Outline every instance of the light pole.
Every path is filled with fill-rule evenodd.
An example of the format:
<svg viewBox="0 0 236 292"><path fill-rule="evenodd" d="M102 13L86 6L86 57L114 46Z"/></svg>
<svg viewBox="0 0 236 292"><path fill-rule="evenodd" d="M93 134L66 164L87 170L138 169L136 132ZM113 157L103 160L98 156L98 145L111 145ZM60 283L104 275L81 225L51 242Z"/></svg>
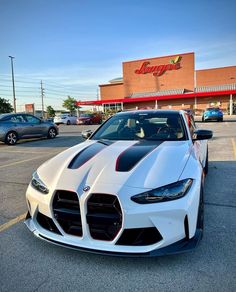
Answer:
<svg viewBox="0 0 236 292"><path fill-rule="evenodd" d="M14 57L13 56L9 56L9 57L11 60L11 64L12 78L13 94L13 101L14 111L16 114L16 104L15 89L14 76L13 61Z"/></svg>

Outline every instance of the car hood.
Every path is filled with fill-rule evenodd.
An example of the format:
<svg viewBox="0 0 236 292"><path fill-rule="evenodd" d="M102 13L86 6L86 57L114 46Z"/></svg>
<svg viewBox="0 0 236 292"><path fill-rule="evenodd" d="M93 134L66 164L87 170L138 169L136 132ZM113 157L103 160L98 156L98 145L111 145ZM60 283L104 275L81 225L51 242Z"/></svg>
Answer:
<svg viewBox="0 0 236 292"><path fill-rule="evenodd" d="M63 152L46 162L37 170L40 177L49 188L54 189L59 189L78 190L84 186L88 186L96 191L96 186L106 185L115 186L115 185L129 188L152 189L168 184L172 183L178 180L190 156L191 148L189 141L168 141L151 143L132 141L116 141L113 143L101 143L97 141L88 140Z"/></svg>

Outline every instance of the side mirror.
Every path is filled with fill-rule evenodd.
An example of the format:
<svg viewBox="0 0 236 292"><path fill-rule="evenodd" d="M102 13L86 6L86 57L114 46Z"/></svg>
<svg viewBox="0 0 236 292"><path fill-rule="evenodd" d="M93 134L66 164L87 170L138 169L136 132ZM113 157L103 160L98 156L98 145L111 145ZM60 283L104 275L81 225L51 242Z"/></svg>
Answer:
<svg viewBox="0 0 236 292"><path fill-rule="evenodd" d="M193 134L192 140L194 141L198 140L202 140L211 139L213 136L213 132L209 130L205 130L200 129L196 130L195 130Z"/></svg>
<svg viewBox="0 0 236 292"><path fill-rule="evenodd" d="M93 132L90 130L86 130L82 132L82 136L84 139L88 139L92 134Z"/></svg>

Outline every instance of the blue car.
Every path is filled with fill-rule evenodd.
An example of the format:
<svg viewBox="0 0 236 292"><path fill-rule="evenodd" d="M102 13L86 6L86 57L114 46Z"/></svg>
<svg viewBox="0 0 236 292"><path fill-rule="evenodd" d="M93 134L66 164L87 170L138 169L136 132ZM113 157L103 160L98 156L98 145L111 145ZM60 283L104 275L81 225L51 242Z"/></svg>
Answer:
<svg viewBox="0 0 236 292"><path fill-rule="evenodd" d="M210 121L214 120L222 122L223 120L223 113L221 109L216 107L212 108L207 108L204 112L202 118L202 120L203 122Z"/></svg>

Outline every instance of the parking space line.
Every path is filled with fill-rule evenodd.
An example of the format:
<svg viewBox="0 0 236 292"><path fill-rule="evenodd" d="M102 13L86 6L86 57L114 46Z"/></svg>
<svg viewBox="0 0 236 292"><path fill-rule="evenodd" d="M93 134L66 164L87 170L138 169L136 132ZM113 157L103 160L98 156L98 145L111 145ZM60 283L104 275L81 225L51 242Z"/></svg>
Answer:
<svg viewBox="0 0 236 292"><path fill-rule="evenodd" d="M2 225L0 225L0 232L1 232L9 228L19 222L23 220L26 216L27 212L23 214L22 214L15 218L9 221Z"/></svg>
<svg viewBox="0 0 236 292"><path fill-rule="evenodd" d="M23 163L34 160L36 160L49 155L50 154L51 156L51 153L49 153L46 155L40 156L28 159L18 161L3 165L0 165L0 169L11 166Z"/></svg>
<svg viewBox="0 0 236 292"><path fill-rule="evenodd" d="M233 145L234 157L236 160L236 143L234 139L235 138L231 138L232 144Z"/></svg>

